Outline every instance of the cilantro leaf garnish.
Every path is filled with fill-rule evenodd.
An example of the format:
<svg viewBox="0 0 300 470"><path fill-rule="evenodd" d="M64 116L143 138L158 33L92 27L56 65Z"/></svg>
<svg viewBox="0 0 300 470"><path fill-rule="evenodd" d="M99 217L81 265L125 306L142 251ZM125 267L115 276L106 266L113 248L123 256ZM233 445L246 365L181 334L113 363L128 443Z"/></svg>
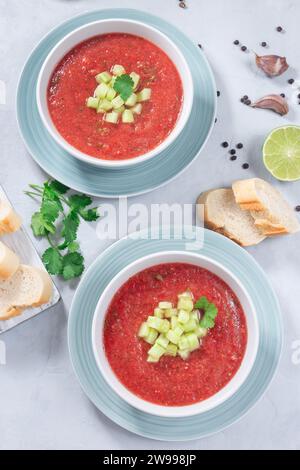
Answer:
<svg viewBox="0 0 300 470"><path fill-rule="evenodd" d="M123 74L119 76L118 76L115 81L113 87L115 91L120 94L121 98L125 101L129 98L132 93L133 93L134 83L133 79L127 74Z"/></svg>
<svg viewBox="0 0 300 470"><path fill-rule="evenodd" d="M210 303L206 297L202 296L197 301L194 306L194 308L201 310L205 313L204 314L200 320L200 326L203 328L213 328L215 325L215 319L218 313L218 310L214 303Z"/></svg>
<svg viewBox="0 0 300 470"><path fill-rule="evenodd" d="M44 253L42 257L42 260L47 270L50 274L60 274L62 270L63 266L63 257L60 253L58 249L53 247L49 247Z"/></svg>
<svg viewBox="0 0 300 470"><path fill-rule="evenodd" d="M84 194L74 194L67 196L69 188L55 180L47 181L41 186L34 184L30 184L30 190L24 193L34 198L40 198L41 202L40 210L34 213L31 220L31 227L35 236L47 238L50 245L43 254L42 259L49 273L55 275L60 275L66 280L68 280L81 275L84 269L84 258L80 252L80 248L77 238L78 227L81 219L87 221L96 221L99 217L97 206L90 208L92 201L90 197Z"/></svg>

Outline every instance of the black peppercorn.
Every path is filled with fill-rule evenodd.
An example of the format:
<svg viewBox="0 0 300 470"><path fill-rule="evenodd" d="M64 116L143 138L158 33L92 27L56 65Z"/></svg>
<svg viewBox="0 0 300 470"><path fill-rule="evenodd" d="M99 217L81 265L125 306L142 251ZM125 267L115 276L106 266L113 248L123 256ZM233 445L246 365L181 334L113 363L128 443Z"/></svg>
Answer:
<svg viewBox="0 0 300 470"><path fill-rule="evenodd" d="M247 47L246 46L242 46L241 49L244 53L247 49Z"/></svg>
<svg viewBox="0 0 300 470"><path fill-rule="evenodd" d="M239 40L234 40L233 44L235 45L239 45Z"/></svg>
<svg viewBox="0 0 300 470"><path fill-rule="evenodd" d="M261 41L261 46L264 47L268 46L267 45L267 44L264 40L262 43Z"/></svg>
<svg viewBox="0 0 300 470"><path fill-rule="evenodd" d="M227 143L229 142L226 141L222 142L221 146L222 144L222 147L227 148L229 144Z"/></svg>
<svg viewBox="0 0 300 470"><path fill-rule="evenodd" d="M217 94L218 98L219 97L221 93L220 92L218 89Z"/></svg>
<svg viewBox="0 0 300 470"><path fill-rule="evenodd" d="M242 166L243 169L248 169L249 168L249 164L248 163L244 163Z"/></svg>
<svg viewBox="0 0 300 470"><path fill-rule="evenodd" d="M284 29L280 26L279 26L275 29L279 32L282 32L283 30Z"/></svg>
<svg viewBox="0 0 300 470"><path fill-rule="evenodd" d="M299 212L300 212L300 205L297 205L295 208L296 211Z"/></svg>
<svg viewBox="0 0 300 470"><path fill-rule="evenodd" d="M245 101L245 104L249 106L250 104L251 106L251 100L249 99Z"/></svg>
<svg viewBox="0 0 300 470"><path fill-rule="evenodd" d="M288 80L289 85L290 84L293 84L294 83L294 79L292 78Z"/></svg>
<svg viewBox="0 0 300 470"><path fill-rule="evenodd" d="M236 146L237 149L239 149L243 148L243 144L242 143L238 143Z"/></svg>
<svg viewBox="0 0 300 470"><path fill-rule="evenodd" d="M282 93L279 95L283 98L285 98L285 94L283 93Z"/></svg>
<svg viewBox="0 0 300 470"><path fill-rule="evenodd" d="M230 158L231 161L235 161L237 158L237 156L236 155L232 155Z"/></svg>
<svg viewBox="0 0 300 470"><path fill-rule="evenodd" d="M232 149L228 152L232 155L234 155L236 152L236 150L234 149Z"/></svg>

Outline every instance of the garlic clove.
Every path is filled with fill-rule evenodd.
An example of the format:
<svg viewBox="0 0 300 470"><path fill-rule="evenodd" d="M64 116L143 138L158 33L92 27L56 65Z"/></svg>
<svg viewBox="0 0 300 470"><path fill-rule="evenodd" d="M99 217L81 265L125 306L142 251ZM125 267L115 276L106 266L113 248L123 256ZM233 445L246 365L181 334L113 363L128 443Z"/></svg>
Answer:
<svg viewBox="0 0 300 470"><path fill-rule="evenodd" d="M279 95L272 94L263 97L258 100L252 104L251 103L251 107L271 110L281 115L282 116L288 113L289 109L287 101L282 97Z"/></svg>
<svg viewBox="0 0 300 470"><path fill-rule="evenodd" d="M256 54L256 63L259 68L264 71L264 72L267 76L272 77L278 76L282 74L288 69L289 65L288 65L285 57L283 57L276 55L269 55L259 56Z"/></svg>

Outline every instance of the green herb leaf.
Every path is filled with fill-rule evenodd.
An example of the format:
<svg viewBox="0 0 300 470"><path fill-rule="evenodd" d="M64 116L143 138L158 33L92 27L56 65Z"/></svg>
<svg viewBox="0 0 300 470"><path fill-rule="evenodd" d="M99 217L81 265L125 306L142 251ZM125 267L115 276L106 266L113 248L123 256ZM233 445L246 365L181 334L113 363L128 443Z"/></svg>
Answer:
<svg viewBox="0 0 300 470"><path fill-rule="evenodd" d="M95 221L100 217L98 213L98 209L97 207L86 210L82 209L79 212L80 216L86 221Z"/></svg>
<svg viewBox="0 0 300 470"><path fill-rule="evenodd" d="M74 253L69 253L63 257L63 267L62 274L65 280L67 280L80 276L84 270L84 260L82 255L78 252L72 252Z"/></svg>
<svg viewBox="0 0 300 470"><path fill-rule="evenodd" d="M41 212L36 212L32 215L31 222L31 227L33 232L35 236L45 236L48 232L48 231L45 226L44 220L42 215Z"/></svg>
<svg viewBox="0 0 300 470"><path fill-rule="evenodd" d="M56 180L54 180L49 183L49 187L60 194L65 194L69 189L69 188L58 181Z"/></svg>
<svg viewBox="0 0 300 470"><path fill-rule="evenodd" d="M195 303L194 308L202 310L204 313L200 321L200 326L203 328L213 328L215 325L215 319L218 313L218 310L214 303L210 303L206 297L204 296L203 296Z"/></svg>
<svg viewBox="0 0 300 470"><path fill-rule="evenodd" d="M68 249L69 253L73 253L79 250L79 243L75 241L74 241L70 243L69 242Z"/></svg>
<svg viewBox="0 0 300 470"><path fill-rule="evenodd" d="M69 202L72 209L78 211L81 209L83 209L92 203L92 199L88 196L84 194L78 195L76 194L69 197Z"/></svg>
<svg viewBox="0 0 300 470"><path fill-rule="evenodd" d="M59 274L62 272L63 266L63 258L62 256L57 249L53 247L49 247L44 253L42 257L43 262L46 267L47 271L51 274L56 275L54 274Z"/></svg>
<svg viewBox="0 0 300 470"><path fill-rule="evenodd" d="M125 74L118 76L115 81L113 86L114 90L118 92L123 100L126 101L132 93L133 91L134 86L134 82L132 78L128 74Z"/></svg>
<svg viewBox="0 0 300 470"><path fill-rule="evenodd" d="M72 210L71 210L68 215L64 218L62 231L61 233L65 240L64 244L67 245L77 239L77 232L79 225L79 218L77 213Z"/></svg>

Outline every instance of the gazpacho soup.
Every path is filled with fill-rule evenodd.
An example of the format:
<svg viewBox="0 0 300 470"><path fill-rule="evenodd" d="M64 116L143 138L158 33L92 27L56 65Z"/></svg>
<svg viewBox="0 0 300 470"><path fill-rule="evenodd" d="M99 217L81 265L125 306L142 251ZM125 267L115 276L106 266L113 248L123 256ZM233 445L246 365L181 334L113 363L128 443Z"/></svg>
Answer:
<svg viewBox="0 0 300 470"><path fill-rule="evenodd" d="M104 347L107 359L113 371L123 385L137 396L147 401L164 406L179 406L190 405L206 399L220 391L235 375L241 364L245 353L247 341L247 331L246 320L241 304L232 289L219 277L207 270L191 264L181 263L166 263L143 270L129 279L116 293L107 311L104 327Z"/></svg>
<svg viewBox="0 0 300 470"><path fill-rule="evenodd" d="M183 89L180 76L175 66L168 56L156 45L141 37L123 33L113 33L96 36L79 44L66 54L56 67L49 82L47 96L49 113L56 128L63 138L71 145L82 152L98 159L113 160L130 159L144 154L152 150L164 141L174 128L181 110L183 97Z"/></svg>

